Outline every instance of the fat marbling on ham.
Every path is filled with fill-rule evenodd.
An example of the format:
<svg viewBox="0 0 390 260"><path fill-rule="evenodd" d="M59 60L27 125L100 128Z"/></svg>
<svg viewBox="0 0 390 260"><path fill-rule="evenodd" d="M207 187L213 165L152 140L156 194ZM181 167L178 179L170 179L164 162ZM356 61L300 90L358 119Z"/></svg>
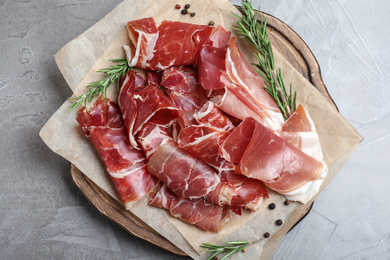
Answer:
<svg viewBox="0 0 390 260"><path fill-rule="evenodd" d="M149 197L149 205L155 206L169 210L172 215L188 223L193 224L207 231L209 230L216 232L220 231L224 223L229 220L230 216L228 207L209 203L202 198L192 200L188 199L178 198L164 183L159 190L151 193Z"/></svg>
<svg viewBox="0 0 390 260"><path fill-rule="evenodd" d="M100 97L87 112L85 108L81 108L78 113L76 118L79 124L82 128L86 136L91 140L102 159L120 196L126 207L128 209L135 203L151 191L157 185L158 180L147 172L147 161L144 153L133 148L130 143L128 137L121 114L115 103Z"/></svg>

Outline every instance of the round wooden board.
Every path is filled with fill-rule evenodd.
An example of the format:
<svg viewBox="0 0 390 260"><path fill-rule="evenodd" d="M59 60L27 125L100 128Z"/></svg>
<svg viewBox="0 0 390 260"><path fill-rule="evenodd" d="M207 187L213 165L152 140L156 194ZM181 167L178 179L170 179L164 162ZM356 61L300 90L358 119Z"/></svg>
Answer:
<svg viewBox="0 0 390 260"><path fill-rule="evenodd" d="M149 226L129 211L127 211L123 205L114 199L87 177L73 165L71 165L71 175L74 183L91 203L97 208L100 213L120 226L133 235L175 254L186 256L184 252L155 231ZM266 19L269 29L268 35L270 40L275 48L307 79L317 88L322 95L326 98L337 108L329 94L326 87L323 82L321 75L319 64L313 54L304 41L300 38L298 34L287 25L278 19L268 14L262 13ZM308 205L306 212L302 215L302 219L310 210L312 205Z"/></svg>

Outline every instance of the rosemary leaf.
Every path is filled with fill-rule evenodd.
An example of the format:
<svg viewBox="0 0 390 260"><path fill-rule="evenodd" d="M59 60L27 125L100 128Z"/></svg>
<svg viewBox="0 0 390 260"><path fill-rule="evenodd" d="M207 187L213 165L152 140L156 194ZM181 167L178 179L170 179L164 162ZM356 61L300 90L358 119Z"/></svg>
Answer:
<svg viewBox="0 0 390 260"><path fill-rule="evenodd" d="M267 24L267 20L260 12L260 8L255 11L252 6L252 2L249 0L241 0L241 9L243 13L243 17L233 14L238 20L233 27L239 35L239 38L245 38L256 50L255 56L258 60L258 64L251 64L256 67L255 71L263 78L265 84L264 88L272 97L275 101L284 117L286 119L296 110L296 92L292 93L292 87L290 82L290 92L287 93L280 69L276 70L275 69L274 57L271 43L268 38Z"/></svg>
<svg viewBox="0 0 390 260"><path fill-rule="evenodd" d="M127 73L127 71L131 70L132 68L128 66L127 59L112 59L108 61L119 63L117 65L113 65L109 68L102 68L96 72L105 74L105 77L103 79L89 83L86 87L89 89L85 93L79 96L75 97L68 98L76 101L73 103L69 112L70 112L77 107L82 105L87 106L87 103L92 102L93 98L101 94L106 100L107 94L107 90L110 85L116 81L117 90L119 90L119 79Z"/></svg>

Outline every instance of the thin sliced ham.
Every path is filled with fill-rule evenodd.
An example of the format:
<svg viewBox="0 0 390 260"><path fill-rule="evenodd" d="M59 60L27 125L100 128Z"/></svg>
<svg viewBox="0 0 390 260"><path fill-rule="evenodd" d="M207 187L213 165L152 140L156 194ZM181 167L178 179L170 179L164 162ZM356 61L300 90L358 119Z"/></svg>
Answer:
<svg viewBox="0 0 390 260"><path fill-rule="evenodd" d="M173 124L173 122L177 120L178 116L178 110L174 105L164 94L156 84L152 83L138 91L136 90L137 84L137 72L132 70L128 72L124 80L118 96L118 102L128 131L130 143L137 149L140 149L135 137L145 123L149 122L167 127Z"/></svg>
<svg viewBox="0 0 390 260"><path fill-rule="evenodd" d="M237 118L242 120L249 116L254 118L261 123L273 130L279 130L284 121L283 117L273 99L264 89L265 84L262 79L250 66L238 48L235 38L230 39L227 48L218 48L210 45L206 46L201 50L198 61L199 73L199 82L207 92L212 101L217 104L220 109L229 114Z"/></svg>
<svg viewBox="0 0 390 260"><path fill-rule="evenodd" d="M162 127L152 124L144 125L144 127L139 138L140 145L145 148L149 159L148 166L149 172L163 182L180 198L190 198L190 199L203 197L213 190L220 181L220 179L213 168L183 149L179 147Z"/></svg>
<svg viewBox="0 0 390 260"><path fill-rule="evenodd" d="M129 141L126 129L120 112L115 103L100 97L94 104L94 106L87 112L84 108L80 109L76 118L79 124L82 128L86 136L91 140L102 159L123 202L128 209L135 203L143 197L155 187L158 183L157 179L148 173L147 168L147 160L143 152L137 150L132 147Z"/></svg>
<svg viewBox="0 0 390 260"><path fill-rule="evenodd" d="M192 200L179 198L164 184L159 190L151 193L149 197L149 205L150 205L169 210L172 215L190 224L196 225L204 230L216 232L220 231L224 223L226 223L230 218L229 212L227 207L220 206L208 203L208 202L201 198Z"/></svg>
<svg viewBox="0 0 390 260"><path fill-rule="evenodd" d="M316 179L322 174L323 168L323 164L300 150L275 134L252 118L246 118L231 134L225 141L221 148L223 150L222 154L227 154L239 161L236 171L250 178L261 180L270 188L282 194L296 190L304 185L308 182ZM246 145L237 143L242 139ZM241 149L234 149L239 146Z"/></svg>
<svg viewBox="0 0 390 260"><path fill-rule="evenodd" d="M180 132L177 142L180 148L184 149L213 167L219 172L235 169L235 165L227 161L219 155L220 146L234 128L233 124L229 120L212 102L207 102L194 116L197 123L196 125L192 125L185 128Z"/></svg>
<svg viewBox="0 0 390 260"><path fill-rule="evenodd" d="M300 188L289 193L284 194L288 199L298 201L305 203L309 201L319 190L328 171L328 169L324 161L321 146L319 141L319 137L314 124L307 110L301 105L299 105L292 115L287 119L279 133L280 137L322 163L324 169L318 178L307 183Z"/></svg>
<svg viewBox="0 0 390 260"><path fill-rule="evenodd" d="M144 18L137 20L128 22L127 26L130 38L133 45L125 47L127 57L129 66L142 68L152 70L162 70L175 65L192 65L196 63L198 48L207 43L211 43L210 37L212 32L212 28L205 25L198 25L173 21L163 21L157 25L153 18Z"/></svg>

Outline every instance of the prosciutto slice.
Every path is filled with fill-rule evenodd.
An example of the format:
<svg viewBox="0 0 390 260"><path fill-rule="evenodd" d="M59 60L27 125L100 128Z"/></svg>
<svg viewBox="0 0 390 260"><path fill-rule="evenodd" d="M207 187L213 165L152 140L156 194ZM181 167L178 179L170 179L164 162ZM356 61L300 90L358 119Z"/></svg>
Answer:
<svg viewBox="0 0 390 260"><path fill-rule="evenodd" d="M216 232L220 231L223 224L227 222L230 218L229 212L227 207L220 206L208 203L202 198L193 200L178 198L164 183L159 190L151 193L149 197L149 205L150 205L169 210L172 215L190 224L193 224L203 229L203 230Z"/></svg>
<svg viewBox="0 0 390 260"><path fill-rule="evenodd" d="M77 120L79 124L82 128L86 136L91 140L102 159L123 202L128 210L135 202L143 197L159 183L156 178L149 174L147 170L147 161L143 153L133 148L130 143L128 137L121 114L115 103L100 97L95 103L93 107L87 112L84 107L78 111Z"/></svg>
<svg viewBox="0 0 390 260"><path fill-rule="evenodd" d="M300 150L275 134L252 118L246 118L231 134L225 141L221 148L224 155L230 155L230 160L239 161L236 171L248 177L263 181L268 187L282 194L296 190L304 185L308 182L316 179L320 176L323 170L323 164ZM239 140L243 140L242 144Z"/></svg>
<svg viewBox="0 0 390 260"><path fill-rule="evenodd" d="M128 72L124 80L118 96L118 102L128 131L130 143L137 149L140 149L135 137L145 123L149 122L167 127L177 120L178 114L178 110L168 98L164 94L156 84L152 83L141 89L140 88L136 89L137 85L137 73L133 70Z"/></svg>
<svg viewBox="0 0 390 260"><path fill-rule="evenodd" d="M241 215L242 208L248 209L254 212L258 210L262 202L264 197L268 197L268 193L263 183L259 180L247 178L246 176L234 173L234 171L226 171L221 173L221 181L214 190L207 195L207 200L219 205L230 205L229 209L236 214Z"/></svg>
<svg viewBox="0 0 390 260"><path fill-rule="evenodd" d="M190 199L203 197L213 190L220 181L220 179L213 168L183 149L179 148L177 144L172 139L164 129L158 126L150 124L151 125L145 125L145 129L139 137L139 141L142 147L146 148L149 160L148 167L149 172L163 182L180 198L190 198Z"/></svg>
<svg viewBox="0 0 390 260"><path fill-rule="evenodd" d="M163 21L157 25L153 18L145 18L137 20L128 22L127 26L130 38L133 45L125 47L129 66L142 68L152 70L162 70L170 67L174 65L191 65L196 64L198 49L206 43L212 43L210 38L213 28L205 25L198 25L173 21Z"/></svg>
<svg viewBox="0 0 390 260"><path fill-rule="evenodd" d="M322 163L324 169L318 178L307 183L300 188L289 193L283 194L289 199L298 201L305 203L311 199L318 192L323 181L326 176L328 169L324 161L321 147L315 126L307 110L301 105L299 105L293 114L287 119L279 133L281 137L293 145Z"/></svg>
<svg viewBox="0 0 390 260"><path fill-rule="evenodd" d="M255 118L256 120L274 130L279 130L284 121L278 107L273 99L264 89L265 84L260 76L252 69L243 56L238 47L234 36L229 42L227 48L218 48L208 45L201 50L199 60L199 81L206 90L213 90L212 92L208 92L213 102L217 104L220 109L229 114L242 120L249 116Z"/></svg>
<svg viewBox="0 0 390 260"><path fill-rule="evenodd" d="M207 102L194 116L198 124L189 126L181 131L178 138L178 146L189 152L215 168L219 172L227 170L234 170L235 165L227 161L219 155L219 150L220 146L234 128L233 124L230 121L212 102Z"/></svg>

